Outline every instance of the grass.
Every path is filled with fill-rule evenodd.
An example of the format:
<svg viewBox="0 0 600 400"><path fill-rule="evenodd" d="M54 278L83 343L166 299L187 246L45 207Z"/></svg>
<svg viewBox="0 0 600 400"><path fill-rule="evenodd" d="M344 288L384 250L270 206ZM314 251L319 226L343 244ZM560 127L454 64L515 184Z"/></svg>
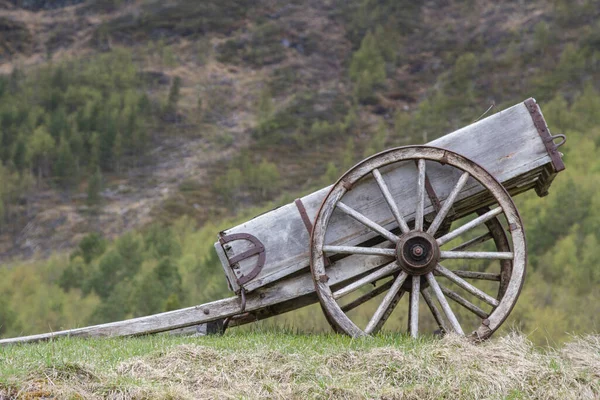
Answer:
<svg viewBox="0 0 600 400"><path fill-rule="evenodd" d="M492 340L480 345L473 345L457 337L410 339L402 335L382 335L372 338L354 340L342 335L298 334L281 331L254 330L250 332L233 331L223 336L197 337L179 337L164 335L124 339L63 339L45 343L0 348L0 398L178 398L302 398L477 399L481 398L502 399L567 399L598 398L600 394L600 335L575 338L561 349L541 350L534 347L525 337L514 334Z"/></svg>

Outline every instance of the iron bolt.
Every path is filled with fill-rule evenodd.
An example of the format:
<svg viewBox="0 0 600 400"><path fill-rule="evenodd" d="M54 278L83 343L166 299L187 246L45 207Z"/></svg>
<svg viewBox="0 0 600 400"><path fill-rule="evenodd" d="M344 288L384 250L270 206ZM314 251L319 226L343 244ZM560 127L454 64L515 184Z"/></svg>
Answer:
<svg viewBox="0 0 600 400"><path fill-rule="evenodd" d="M412 252L415 257L419 257L423 254L424 250L423 246L417 245L412 248Z"/></svg>

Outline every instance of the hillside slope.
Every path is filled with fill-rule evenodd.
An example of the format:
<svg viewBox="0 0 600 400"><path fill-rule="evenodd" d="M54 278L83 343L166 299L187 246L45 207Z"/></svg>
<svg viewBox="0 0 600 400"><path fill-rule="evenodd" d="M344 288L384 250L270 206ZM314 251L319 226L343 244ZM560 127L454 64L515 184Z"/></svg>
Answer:
<svg viewBox="0 0 600 400"><path fill-rule="evenodd" d="M200 304L230 295L212 245L217 232L330 183L355 162L386 147L425 142L478 119L493 103L492 113L532 96L538 99L552 133L565 133L569 140L562 148L567 169L558 176L545 199L528 192L515 198L528 234L528 273L521 297L502 330L518 327L538 345L564 342L573 334L597 332L600 321L600 212L600 161L596 155L600 142L600 7L597 0L516 2L428 1L417 7L415 2L391 0L233 2L179 0L98 2L89 0L57 9L66 2L43 1L2 3L3 26L19 28L0 29L0 45L7 74L0 76L0 253L2 257L0 288L0 336L16 336L129 318ZM330 329L317 306L274 319L308 333ZM406 308L401 304L387 328L402 331L406 326ZM56 48L47 47L50 33L72 25L82 28L62 34ZM483 262L474 266L480 271L491 271L493 265Z"/></svg>
<svg viewBox="0 0 600 400"><path fill-rule="evenodd" d="M550 99L559 87L571 96L578 85L593 78L589 66L580 63L548 75L568 43L596 48L598 43L593 21L600 11L590 1L565 9L562 2L503 3L473 2L469 3L429 1L418 7L411 2L260 1L252 4L181 0L164 2L146 0L102 2L90 1L57 1L5 2L0 17L3 33L0 37L0 71L10 75L16 68L34 77L39 68L80 59L94 59L95 55L123 48L130 53L144 83L137 86L155 102L154 113L163 116L147 125L152 139L137 162L124 168L102 167L104 176L103 206L90 212L84 198L90 175L83 174L67 192L48 179L5 198L5 221L0 240L2 259L73 248L87 232L98 231L110 238L153 221L169 221L186 214L203 223L209 216L221 218L284 193L304 192L328 183L361 157L391 146L428 141L476 119L493 103L496 110L532 95L542 101ZM254 169L264 159L278 174L267 188L253 176L242 176L243 184L230 171ZM163 115L168 92L177 78L182 79L175 114ZM361 66L360 57L370 58L368 46L383 57L384 66ZM361 75L360 68L378 70L379 76Z"/></svg>
<svg viewBox="0 0 600 400"><path fill-rule="evenodd" d="M60 340L52 343L0 349L0 353L7 362L0 366L0 396L36 397L133 398L203 399L244 398L303 399L307 398L362 399L366 398L415 399L594 399L600 395L600 342L597 336L574 338L562 348L539 352L524 336L512 335L476 346L452 336L440 340L429 338L416 341L400 336L382 336L355 341L343 336L303 335L258 331L253 333L220 337L176 338L165 336L130 339ZM39 354L50 354L42 360Z"/></svg>

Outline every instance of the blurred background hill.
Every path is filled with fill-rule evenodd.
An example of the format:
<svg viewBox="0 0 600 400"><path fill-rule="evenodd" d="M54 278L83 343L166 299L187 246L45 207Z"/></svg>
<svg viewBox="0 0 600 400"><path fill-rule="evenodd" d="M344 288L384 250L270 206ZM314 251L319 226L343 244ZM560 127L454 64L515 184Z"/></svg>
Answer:
<svg viewBox="0 0 600 400"><path fill-rule="evenodd" d="M157 0L1 0L0 5L0 223L0 336L53 330L149 314L229 296L212 244L219 230L329 184L360 159L392 146L424 143L473 122L493 104L490 114L533 96L538 100L553 133L565 133L569 140L563 148L567 170L559 175L546 198L539 199L531 192L516 199L528 233L529 269L524 291L506 326L521 329L539 343L564 341L568 333L597 332L600 321L600 162L596 156L600 135L600 0L477 1L331 0L278 1ZM326 323L303 310L278 322L307 329L327 329Z"/></svg>

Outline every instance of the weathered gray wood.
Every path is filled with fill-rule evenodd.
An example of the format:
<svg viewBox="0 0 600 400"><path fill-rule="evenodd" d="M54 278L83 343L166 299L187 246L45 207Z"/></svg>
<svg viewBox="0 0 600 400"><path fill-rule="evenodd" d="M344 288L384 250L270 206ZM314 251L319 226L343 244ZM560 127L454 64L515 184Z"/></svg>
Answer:
<svg viewBox="0 0 600 400"><path fill-rule="evenodd" d="M440 251L440 259L491 259L508 260L512 260L514 256L512 252L478 252L456 251Z"/></svg>
<svg viewBox="0 0 600 400"><path fill-rule="evenodd" d="M484 311L461 296L457 293L449 289L442 285L439 285L444 295L461 305L478 316L483 319L488 318L489 315Z"/></svg>
<svg viewBox="0 0 600 400"><path fill-rule="evenodd" d="M390 306L393 302L396 296L400 290L402 285L408 276L403 270L395 280L392 286L375 312L364 331L368 334L373 333L375 328L385 316L386 312Z"/></svg>
<svg viewBox="0 0 600 400"><path fill-rule="evenodd" d="M474 279L494 281L501 281L501 274L497 273L493 273L473 271L468 271L456 270L451 272L455 273L454 274L462 278Z"/></svg>
<svg viewBox="0 0 600 400"><path fill-rule="evenodd" d="M446 217L454 202L470 176L466 171L461 176L459 180L454 187L448 197L444 202L440 210L436 215L434 220L430 226L427 231L429 234L434 235L437 231Z"/></svg>
<svg viewBox="0 0 600 400"><path fill-rule="evenodd" d="M144 317L80 328L15 338L1 339L0 345L34 342L63 337L91 337L134 336L175 330L212 321L241 313L241 306L239 297L232 297L200 305ZM302 307L317 301L312 275L304 274L262 288L247 295L247 302L245 311L250 312L261 310L272 310L272 307L289 301L287 311ZM389 262L389 257L353 255L339 261L328 270L329 284L334 285L345 282L359 275L376 269ZM276 310L267 316L275 315L285 310ZM299 300L308 297L309 302Z"/></svg>
<svg viewBox="0 0 600 400"><path fill-rule="evenodd" d="M420 286L421 276L412 276L412 287L410 297L410 303L409 308L410 312L409 317L409 330L411 337L416 338L418 335L419 309Z"/></svg>
<svg viewBox="0 0 600 400"><path fill-rule="evenodd" d="M394 249L388 249L368 247L341 246L340 246L324 246L323 251L328 253L349 254L375 255L381 255L390 257L394 257L396 253Z"/></svg>
<svg viewBox="0 0 600 400"><path fill-rule="evenodd" d="M400 269L400 267L396 261L394 261L370 274L369 274L334 292L333 295L334 299L338 299L353 292L363 286L367 284L383 278L392 274Z"/></svg>
<svg viewBox="0 0 600 400"><path fill-rule="evenodd" d="M340 201L337 205L338 208L351 217L387 239L392 242L396 242L400 239L396 235L367 218L341 202Z"/></svg>
<svg viewBox="0 0 600 400"><path fill-rule="evenodd" d="M393 298L389 303L387 307L384 311L378 323L372 328L372 333L376 333L380 331L395 309L404 295L406 293L401 289ZM391 282L392 286L395 281L396 280L392 280Z"/></svg>
<svg viewBox="0 0 600 400"><path fill-rule="evenodd" d="M497 207L465 224L458 228L448 233L437 240L438 245L441 246L446 243L476 227L497 216L503 211L501 207Z"/></svg>
<svg viewBox="0 0 600 400"><path fill-rule="evenodd" d="M347 312L359 306L381 294L388 290L392 285L394 280L391 280L379 286L349 303L341 307L342 312Z"/></svg>
<svg viewBox="0 0 600 400"><path fill-rule="evenodd" d="M397 205L395 200L389 190L388 186L387 186L383 177L378 169L373 169L373 175L390 209L395 218L403 234L411 231L407 224L400 212Z"/></svg>
<svg viewBox="0 0 600 400"><path fill-rule="evenodd" d="M357 190L359 181L376 169L405 162L424 159L468 173L480 183L499 206L511 230L511 242L514 256L512 260L501 260L511 262L512 268L503 295L499 301L487 297L476 288L438 265L436 272L442 272L464 288L488 301L493 305L498 304L485 322L483 321L472 337L479 339L490 335L508 315L514 305L522 284L526 262L524 229L515 205L506 189L488 172L480 166L458 154L442 149L430 147L412 146L387 150L356 165L335 184L324 200L313 228L311 242L311 269L320 301L330 320L339 329L354 337L363 336L369 333L359 328L340 308L333 297L331 289L327 284L325 263L323 257L323 249L326 245L326 237L338 202L348 194L365 193ZM483 222L493 233L497 248L502 253L507 253L509 248L500 243L504 232L501 226L495 226L494 221L498 222L494 212L478 208L481 219L466 224L466 229L459 228L452 233L463 232ZM428 273L426 277L436 294L448 318L458 333L463 333L432 273ZM500 236L495 232L500 229ZM352 192L347 191L354 188Z"/></svg>
<svg viewBox="0 0 600 400"><path fill-rule="evenodd" d="M484 234L476 237L465 242L451 249L450 251L459 251L464 250L468 248L485 242L493 238L492 233L488 232Z"/></svg>
<svg viewBox="0 0 600 400"><path fill-rule="evenodd" d="M432 273L427 273L426 278L435 295L451 325L455 333L461 335L465 335L455 315L451 309L440 287Z"/></svg>
<svg viewBox="0 0 600 400"><path fill-rule="evenodd" d="M499 301L471 284L467 282L463 279L459 277L451 271L442 266L443 265L438 264L435 270L440 274L447 278L465 290L469 292L476 297L493 306L498 306Z"/></svg>
<svg viewBox="0 0 600 400"><path fill-rule="evenodd" d="M424 289L426 290L422 290L422 294L425 301L432 314L438 325L443 332L449 332L449 331L441 313L435 304L431 296L429 289Z"/></svg>
<svg viewBox="0 0 600 400"><path fill-rule="evenodd" d="M544 186L542 179L548 179L551 161L526 107L521 103L497 114L434 141L430 145L455 151L480 164L505 185L512 194L533 188L537 189ZM267 260L260 274L245 286L247 290L253 290L308 267L309 251L309 235L294 204L289 204L228 230L223 233L251 233L263 243L266 249ZM344 199L345 204L388 231L398 227L399 223L391 210L377 179L373 178L360 184L361 188L353 188ZM379 171L386 184L391 197L398 200L397 208L401 217L407 221L414 220L417 186L416 166L412 162L400 168L390 169L383 168ZM334 245L357 245L377 235L353 219L348 218L338 210L332 217L326 243ZM458 217L494 201L490 195L481 191L481 186L470 178L457 197L454 208ZM459 172L449 173L449 169L432 162L426 162L427 174L440 200L447 199L460 176ZM302 198L309 219L313 220L329 188L325 188ZM248 245L239 240L230 244L229 256L237 255L247 249ZM247 273L256 264L256 256L239 263L239 273ZM429 214L434 211L430 201L426 197L424 214Z"/></svg>
<svg viewBox="0 0 600 400"><path fill-rule="evenodd" d="M425 203L425 191L426 169L426 161L421 159L418 162L417 194L416 208L415 215L415 230L419 231L423 231L423 223Z"/></svg>

